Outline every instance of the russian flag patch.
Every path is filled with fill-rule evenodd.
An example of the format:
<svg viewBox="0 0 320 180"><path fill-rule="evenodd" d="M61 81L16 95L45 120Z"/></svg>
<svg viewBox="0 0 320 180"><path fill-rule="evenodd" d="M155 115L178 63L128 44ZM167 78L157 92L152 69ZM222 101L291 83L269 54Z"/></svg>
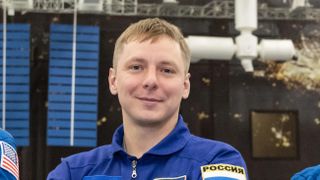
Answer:
<svg viewBox="0 0 320 180"><path fill-rule="evenodd" d="M244 168L243 167L227 164L211 164L209 165L201 166L201 170L202 178L204 180L246 180L246 173Z"/></svg>

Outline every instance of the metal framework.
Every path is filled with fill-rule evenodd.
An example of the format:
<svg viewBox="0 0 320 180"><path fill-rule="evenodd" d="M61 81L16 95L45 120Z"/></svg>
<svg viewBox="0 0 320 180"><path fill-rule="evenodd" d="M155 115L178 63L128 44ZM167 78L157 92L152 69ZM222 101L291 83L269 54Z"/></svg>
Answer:
<svg viewBox="0 0 320 180"><path fill-rule="evenodd" d="M153 3L138 3L138 0L90 0L94 3L99 3L101 7L100 10L87 8L77 10L80 13L102 14L122 16L146 16L169 17L205 18L232 19L234 16L234 0L214 0L204 5L183 5L167 3L157 4ZM3 4L6 4L9 10L25 12L48 13L73 13L74 4L74 0L0 0L1 8L3 8ZM304 7L299 7L292 11L288 8L279 8L269 7L265 5L259 5L258 14L259 19L270 20L320 20L320 8ZM15 2L20 2L18 7ZM84 1L78 0L80 3ZM23 2L25 2L25 6L23 6ZM87 4L83 4L82 7L86 5ZM32 7L29 7L31 3ZM1 2L5 1L5 3Z"/></svg>

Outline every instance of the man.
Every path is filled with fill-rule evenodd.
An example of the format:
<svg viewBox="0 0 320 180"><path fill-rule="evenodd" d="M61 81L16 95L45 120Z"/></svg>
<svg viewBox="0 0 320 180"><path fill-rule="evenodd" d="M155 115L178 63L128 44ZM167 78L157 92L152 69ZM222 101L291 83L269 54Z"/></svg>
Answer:
<svg viewBox="0 0 320 180"><path fill-rule="evenodd" d="M74 155L64 159L60 165L48 175L48 180L59 179L72 179L76 180L85 179L103 179L107 180L114 179L164 180L169 179L188 180L211 179L215 177L234 179L246 179L246 170L245 163L238 151L224 143L205 139L191 135L179 113L180 101L188 97L190 89L189 75L188 71L190 63L190 52L182 34L177 27L161 19L156 18L142 20L128 27L117 40L114 52L113 66L109 72L109 88L111 93L118 96L122 111L123 125L118 128L114 134L112 144L99 147L90 151Z"/></svg>
<svg viewBox="0 0 320 180"><path fill-rule="evenodd" d="M19 160L18 155L16 149L16 143L14 137L8 132L1 128L0 129L0 180L19 180Z"/></svg>

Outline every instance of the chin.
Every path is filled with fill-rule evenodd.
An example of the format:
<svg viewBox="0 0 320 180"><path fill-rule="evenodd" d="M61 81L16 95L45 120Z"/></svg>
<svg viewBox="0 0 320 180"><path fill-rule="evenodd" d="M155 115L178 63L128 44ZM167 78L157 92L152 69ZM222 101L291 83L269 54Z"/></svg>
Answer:
<svg viewBox="0 0 320 180"><path fill-rule="evenodd" d="M162 124L163 122L164 124L164 120L163 119L153 118L147 118L149 119L143 118L144 119L139 118L141 119L136 119L136 123L140 125L141 126L151 126L149 127L153 126L157 126Z"/></svg>

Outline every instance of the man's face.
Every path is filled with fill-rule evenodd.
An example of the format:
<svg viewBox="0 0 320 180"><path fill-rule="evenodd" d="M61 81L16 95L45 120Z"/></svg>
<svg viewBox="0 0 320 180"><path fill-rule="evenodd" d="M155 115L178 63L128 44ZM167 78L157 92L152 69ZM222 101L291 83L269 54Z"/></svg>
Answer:
<svg viewBox="0 0 320 180"><path fill-rule="evenodd" d="M143 125L150 125L156 123L162 123L178 117L180 103L182 98L188 98L190 86L189 77L190 75L185 73L185 63L182 57L180 47L178 43L165 36L161 36L155 41L148 40L143 42L133 41L125 44L119 57L116 69L110 69L109 76L109 87L112 94L117 94L122 108L122 114L125 122L126 120Z"/></svg>

